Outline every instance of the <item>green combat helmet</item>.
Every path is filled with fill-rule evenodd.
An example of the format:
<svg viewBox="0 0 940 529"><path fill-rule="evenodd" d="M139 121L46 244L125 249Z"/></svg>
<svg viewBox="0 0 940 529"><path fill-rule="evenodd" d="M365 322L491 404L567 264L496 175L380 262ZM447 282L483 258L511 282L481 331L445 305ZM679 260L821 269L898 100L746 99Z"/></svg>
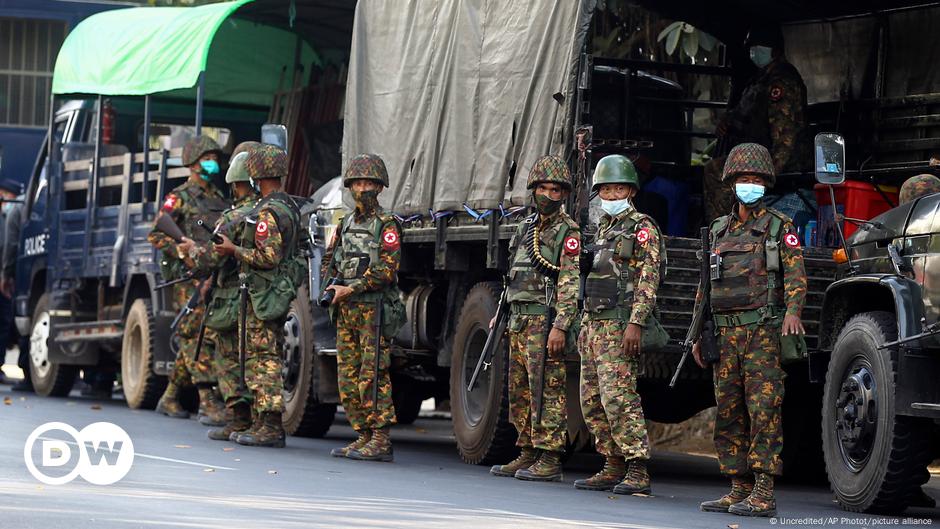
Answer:
<svg viewBox="0 0 940 529"><path fill-rule="evenodd" d="M767 188L773 188L776 176L772 158L766 147L755 143L743 143L734 147L727 156L722 175L722 183L732 183L740 174L753 174L761 177L765 180Z"/></svg>
<svg viewBox="0 0 940 529"><path fill-rule="evenodd" d="M631 185L638 189L640 188L638 176L635 168L630 159L622 155L609 155L604 157L597 163L593 176L593 180L592 191L596 191L602 184L626 184Z"/></svg>
<svg viewBox="0 0 940 529"><path fill-rule="evenodd" d="M899 196L899 204L905 204L923 196L940 192L940 179L931 174L920 174L907 179L901 186Z"/></svg>
<svg viewBox="0 0 940 529"><path fill-rule="evenodd" d="M353 180L372 180L380 183L385 187L389 187L389 179L386 167L381 157L375 154L360 154L353 158L349 163L343 177L343 185L348 188Z"/></svg>
<svg viewBox="0 0 940 529"><path fill-rule="evenodd" d="M225 180L226 184L230 184L238 182L249 182L251 179L248 174L245 164L250 152L244 151L237 154L230 160L228 169L226 173Z"/></svg>
<svg viewBox="0 0 940 529"><path fill-rule="evenodd" d="M205 154L214 152L218 154L222 153L221 147L211 138L207 136L202 135L191 138L183 148L181 158L182 164L187 167L193 165Z"/></svg>
<svg viewBox="0 0 940 529"><path fill-rule="evenodd" d="M287 153L282 149L276 146L266 144L247 152L247 157L244 163L248 177L255 180L263 179L286 178L288 171L288 160Z"/></svg>
<svg viewBox="0 0 940 529"><path fill-rule="evenodd" d="M562 158L554 155L548 155L538 159L533 166L529 174L527 182L527 189L532 189L541 183L556 183L570 190L572 186L570 173L567 166Z"/></svg>

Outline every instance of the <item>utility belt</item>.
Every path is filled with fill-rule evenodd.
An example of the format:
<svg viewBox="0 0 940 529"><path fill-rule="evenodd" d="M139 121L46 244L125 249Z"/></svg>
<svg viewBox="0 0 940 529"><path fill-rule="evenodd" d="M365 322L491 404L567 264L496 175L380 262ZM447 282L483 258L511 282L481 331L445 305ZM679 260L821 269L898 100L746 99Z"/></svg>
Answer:
<svg viewBox="0 0 940 529"><path fill-rule="evenodd" d="M629 309L621 307L614 307L612 308L603 309L592 311L585 310L584 312L586 319L590 321L601 320L619 320L625 322L629 321L632 311L632 307Z"/></svg>
<svg viewBox="0 0 940 529"><path fill-rule="evenodd" d="M781 307L768 305L761 308L738 312L728 313L713 313L712 317L716 327L733 327L746 326L761 323L761 324L781 318L785 314L785 310Z"/></svg>
<svg viewBox="0 0 940 529"><path fill-rule="evenodd" d="M540 303L532 303L512 302L510 305L510 314L513 315L540 316L547 316L549 312L549 308L547 305Z"/></svg>

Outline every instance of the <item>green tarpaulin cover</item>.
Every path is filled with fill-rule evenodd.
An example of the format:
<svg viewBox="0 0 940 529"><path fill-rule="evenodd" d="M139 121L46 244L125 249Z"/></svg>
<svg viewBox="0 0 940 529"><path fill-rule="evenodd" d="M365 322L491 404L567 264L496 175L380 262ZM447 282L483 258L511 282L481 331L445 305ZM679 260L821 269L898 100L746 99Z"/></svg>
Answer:
<svg viewBox="0 0 940 529"><path fill-rule="evenodd" d="M59 53L54 70L53 94L147 95L156 94L184 97L194 96L200 72L206 71L206 100L215 102L269 105L276 89L288 89L299 37L289 31L230 16L239 8L253 0L239 0L190 8L174 7L118 9L97 14L80 23L68 36ZM320 61L307 42L300 41L300 61L305 70Z"/></svg>

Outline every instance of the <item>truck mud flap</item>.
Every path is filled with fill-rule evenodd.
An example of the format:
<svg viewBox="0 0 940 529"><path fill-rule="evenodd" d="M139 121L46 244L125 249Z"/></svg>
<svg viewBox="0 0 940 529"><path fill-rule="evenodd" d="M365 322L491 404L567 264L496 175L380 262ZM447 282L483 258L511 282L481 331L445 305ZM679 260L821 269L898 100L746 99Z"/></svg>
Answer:
<svg viewBox="0 0 940 529"><path fill-rule="evenodd" d="M154 364L153 369L156 374L163 375L168 375L172 369L175 361L175 355L172 351L170 345L171 335L170 326L175 315L172 313L167 314L157 314L154 318L155 322L153 330L154 336Z"/></svg>

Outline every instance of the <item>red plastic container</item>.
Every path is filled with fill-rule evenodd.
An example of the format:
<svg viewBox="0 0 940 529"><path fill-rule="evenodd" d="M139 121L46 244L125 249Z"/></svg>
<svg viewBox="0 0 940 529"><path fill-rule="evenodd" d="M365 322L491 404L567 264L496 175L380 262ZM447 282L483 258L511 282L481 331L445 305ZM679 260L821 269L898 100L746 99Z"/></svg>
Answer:
<svg viewBox="0 0 940 529"><path fill-rule="evenodd" d="M834 190L837 212L845 217L863 220L869 220L898 204L899 195L898 188L890 186L879 186L884 193L890 200L890 205L872 183L854 181L847 181L842 184L833 186ZM831 202L828 186L817 183L814 187L818 206L817 246L839 247L838 235L835 231ZM859 228L856 224L845 221L842 227L846 239Z"/></svg>

